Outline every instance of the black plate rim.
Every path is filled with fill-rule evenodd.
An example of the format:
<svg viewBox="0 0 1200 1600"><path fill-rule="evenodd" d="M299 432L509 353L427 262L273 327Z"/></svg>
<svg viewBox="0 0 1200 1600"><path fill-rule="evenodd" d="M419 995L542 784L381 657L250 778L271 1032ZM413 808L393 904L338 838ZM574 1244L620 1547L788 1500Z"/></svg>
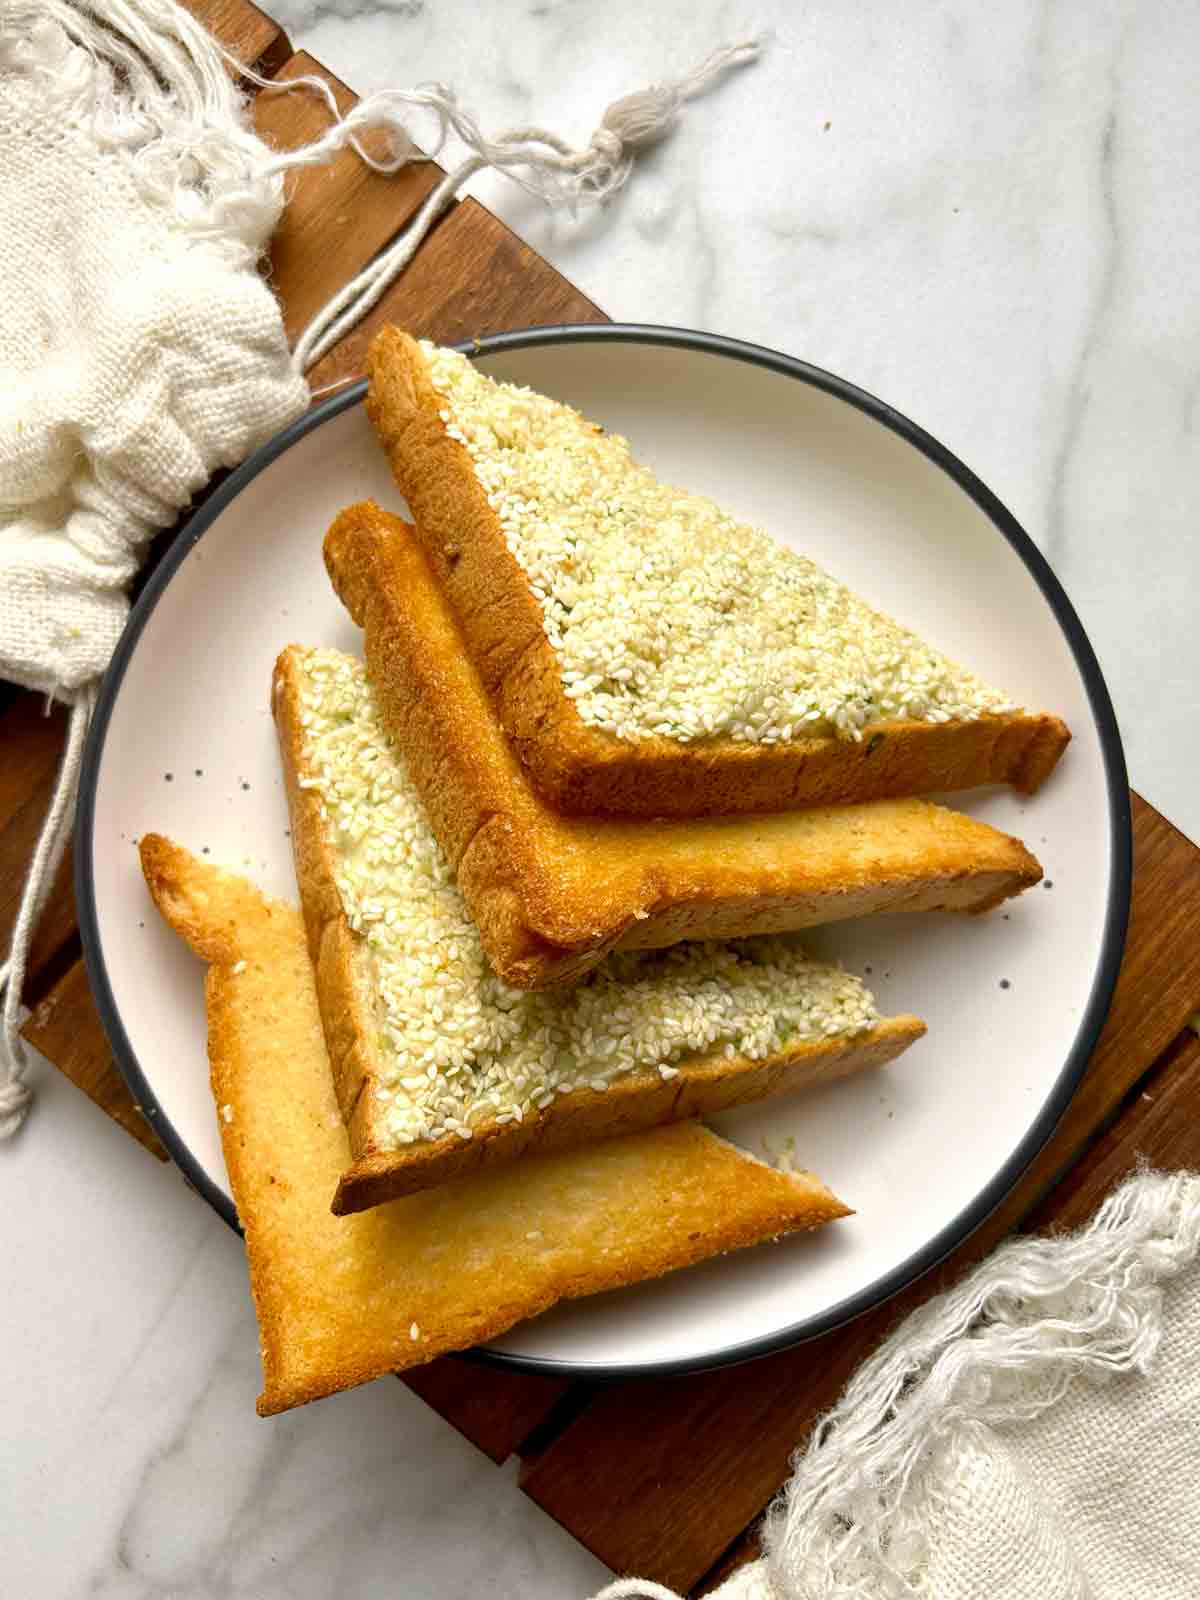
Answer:
<svg viewBox="0 0 1200 1600"><path fill-rule="evenodd" d="M796 357L723 335L658 325L607 323L534 327L483 337L456 346L470 355L570 343L633 343L694 350L756 365L806 383L849 404L894 432L947 474L983 512L1024 562L1059 624L1083 681L1100 740L1110 815L1111 878L1100 956L1072 1047L1040 1111L1007 1161L975 1198L920 1249L852 1296L788 1327L712 1353L647 1363L589 1364L516 1354L485 1347L467 1353L467 1359L531 1374L602 1381L678 1376L736 1365L792 1347L832 1331L888 1300L951 1253L1001 1204L1053 1132L1077 1089L1108 1012L1124 948L1132 886L1132 817L1125 758L1113 705L1096 655L1080 619L1045 557L1009 510L953 452L904 414L850 381ZM310 432L363 400L365 379L324 400L260 447L222 483L183 527L136 601L102 683L83 755L75 830L75 889L85 965L97 1009L123 1079L183 1176L235 1231L239 1228L233 1202L210 1178L164 1112L126 1034L105 967L96 901L92 849L98 782L106 736L126 672L143 631L162 594L200 538L251 481Z"/></svg>

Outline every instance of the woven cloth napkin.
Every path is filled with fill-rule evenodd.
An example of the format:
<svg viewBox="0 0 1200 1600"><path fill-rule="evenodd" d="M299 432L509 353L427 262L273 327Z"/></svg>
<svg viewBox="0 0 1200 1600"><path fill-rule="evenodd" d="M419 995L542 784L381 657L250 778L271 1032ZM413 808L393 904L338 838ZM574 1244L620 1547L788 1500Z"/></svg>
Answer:
<svg viewBox="0 0 1200 1600"><path fill-rule="evenodd" d="M40 0L36 8L0 0L0 423L0 675L67 700L105 669L127 613L126 587L154 530L169 524L217 468L231 466L305 408L309 394L291 363L278 305L255 269L282 207L282 184L250 186L247 173L258 144L233 121L223 134L217 116L220 98L235 106L233 84L218 84L210 106L173 104L161 94L135 102L114 82L118 64L99 59L71 37ZM208 113L207 167L195 154L181 171L177 153L184 143L204 149L194 124Z"/></svg>
<svg viewBox="0 0 1200 1600"><path fill-rule="evenodd" d="M861 1369L794 1464L794 1474L763 1524L764 1555L713 1592L713 1600L1059 1600L1196 1600L1200 1595L1200 1175L1144 1173L1129 1180L1105 1202L1089 1226L1074 1234L1017 1239L1000 1248L958 1286L915 1311ZM678 1600L663 1586L625 1579L608 1586L595 1600Z"/></svg>

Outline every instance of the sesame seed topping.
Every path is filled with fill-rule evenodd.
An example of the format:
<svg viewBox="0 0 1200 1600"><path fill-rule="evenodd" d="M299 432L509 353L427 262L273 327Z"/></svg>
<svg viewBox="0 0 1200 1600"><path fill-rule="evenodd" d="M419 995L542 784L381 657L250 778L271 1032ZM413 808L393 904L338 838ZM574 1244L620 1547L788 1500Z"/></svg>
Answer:
<svg viewBox="0 0 1200 1600"><path fill-rule="evenodd" d="M541 609L546 635L558 658L564 690L586 723L630 742L660 734L682 742L718 737L766 744L823 734L856 741L869 723L908 719L931 723L971 719L1013 709L1011 701L858 597L808 559L725 513L711 500L665 484L633 458L623 436L606 433L567 405L486 376L463 355L422 342L447 433L469 451L475 474Z"/></svg>
<svg viewBox="0 0 1200 1600"><path fill-rule="evenodd" d="M879 1016L861 981L835 967L812 962L790 937L768 936L727 943L692 943L652 952L616 952L575 987L537 992L516 990L495 977L403 763L388 739L361 661L325 648L298 655L304 725L299 781L321 788L327 799L326 836L334 858L337 892L356 941L364 988L375 997L371 1026L378 1079L378 1139L393 1146L456 1136L467 1141L481 1128L549 1115L556 1096L585 1088L605 1093L616 1079L641 1070L674 1077L690 1057L766 1058L795 1040L851 1035L870 1029Z"/></svg>

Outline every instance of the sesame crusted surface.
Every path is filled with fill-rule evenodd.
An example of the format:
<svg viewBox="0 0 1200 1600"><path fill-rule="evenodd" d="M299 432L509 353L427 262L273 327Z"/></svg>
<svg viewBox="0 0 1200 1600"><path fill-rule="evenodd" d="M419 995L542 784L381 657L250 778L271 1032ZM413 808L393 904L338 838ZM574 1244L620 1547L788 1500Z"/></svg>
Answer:
<svg viewBox="0 0 1200 1600"><path fill-rule="evenodd" d="M605 433L567 405L488 377L462 355L425 342L420 346L443 404L445 430L465 446L512 554L528 579L560 666L563 687L585 723L628 741L660 734L684 743L722 736L737 742L778 743L822 733L855 740L867 724L893 720L928 722L966 721L1013 709L1011 701L861 600L811 561L725 513L709 499L667 485L634 460L624 437Z"/></svg>
<svg viewBox="0 0 1200 1600"><path fill-rule="evenodd" d="M762 1060L794 1040L848 1037L869 1029L879 1018L871 998L857 978L809 960L795 943L783 937L680 946L656 954L615 954L576 988L531 993L507 987L490 971L475 928L430 830L415 790L386 736L362 663L333 650L311 650L298 655L301 675L302 786L319 791L336 859L337 890L376 996L373 1040L380 1066L378 1127L397 1146L456 1134L467 1140L481 1125L519 1120L551 1106L557 1096L586 1086L601 1091L627 1072L654 1068L669 1079L682 1059L699 1053Z"/></svg>

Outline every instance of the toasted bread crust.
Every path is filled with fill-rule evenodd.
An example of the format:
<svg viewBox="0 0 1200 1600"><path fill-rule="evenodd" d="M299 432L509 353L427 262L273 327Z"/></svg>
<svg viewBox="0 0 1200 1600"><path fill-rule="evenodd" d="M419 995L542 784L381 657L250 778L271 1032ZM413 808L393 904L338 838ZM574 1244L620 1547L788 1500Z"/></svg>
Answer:
<svg viewBox="0 0 1200 1600"><path fill-rule="evenodd" d="M422 548L404 523L367 501L338 515L325 539L325 561L335 587L365 632L366 658L383 716L420 793L436 837L454 870L495 971L514 986L536 988L576 977L614 948L660 948L679 941L784 931L885 911L984 910L1040 880L1041 868L1020 842L981 823L921 800L910 799L767 816L665 821L563 818L541 800L512 752Z"/></svg>
<svg viewBox="0 0 1200 1600"><path fill-rule="evenodd" d="M607 1141L593 1149L533 1160L346 1219L332 1217L326 1200L348 1156L325 1051L303 921L294 907L266 898L242 879L200 861L159 835L142 840L142 862L150 891L167 921L209 965L206 987L211 1074L223 1150L246 1243L263 1358L264 1386L257 1410L270 1415L491 1338L559 1301L640 1282L708 1258L849 1215L847 1208L813 1175L778 1173L693 1123Z"/></svg>
<svg viewBox="0 0 1200 1600"><path fill-rule="evenodd" d="M288 647L277 661L273 697L289 804L295 862L325 1036L354 1161L340 1180L332 1208L343 1215L511 1160L532 1151L564 1149L823 1082L890 1061L925 1033L925 1025L915 1017L891 1018L852 1039L801 1041L762 1061L703 1056L678 1061L679 1076L665 1082L656 1069L626 1075L602 1092L585 1087L557 1097L551 1107L522 1121L478 1126L468 1142L456 1137L395 1148L381 1135L375 1089L382 1081L368 1024L367 985L359 970L357 943L342 910L315 791L302 787L299 647Z"/></svg>
<svg viewBox="0 0 1200 1600"><path fill-rule="evenodd" d="M532 1154L542 1155L693 1118L710 1116L737 1105L811 1088L888 1064L926 1033L925 1024L913 1016L885 1018L869 1031L850 1039L802 1041L767 1059L700 1057L678 1061L680 1076L665 1082L655 1070L625 1075L602 1093L586 1087L558 1098L552 1108L524 1122L484 1127L467 1143L451 1136L425 1147L363 1152L341 1176L332 1210L339 1215L357 1212L451 1178L457 1179Z"/></svg>
<svg viewBox="0 0 1200 1600"><path fill-rule="evenodd" d="M627 742L585 723L563 689L557 658L543 630L540 609L479 483L467 448L448 434L439 414L443 407L417 342L390 325L376 335L368 351L368 412L510 741L540 794L556 810L571 815L690 816L774 811L949 791L990 783L1007 783L1032 794L1048 776L1071 737L1061 718L1023 711L946 724L898 721L867 725L860 743L822 737L765 745L717 739L684 744L657 735Z"/></svg>

